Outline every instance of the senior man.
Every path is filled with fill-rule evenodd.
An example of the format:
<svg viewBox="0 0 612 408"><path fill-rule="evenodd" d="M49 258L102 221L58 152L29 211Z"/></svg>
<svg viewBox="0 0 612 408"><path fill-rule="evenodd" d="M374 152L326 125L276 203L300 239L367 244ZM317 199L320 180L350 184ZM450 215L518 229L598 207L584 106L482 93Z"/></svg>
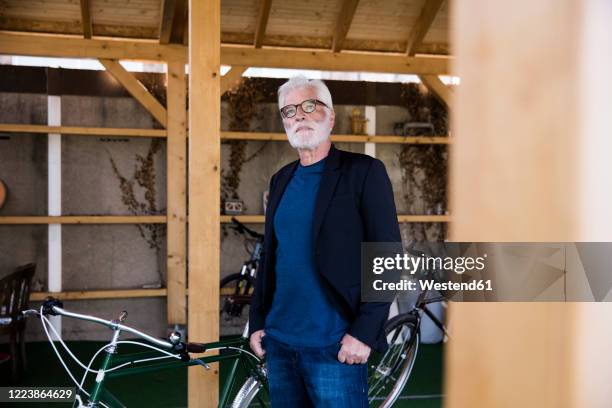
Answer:
<svg viewBox="0 0 612 408"><path fill-rule="evenodd" d="M330 91L322 81L295 76L278 89L278 101L283 124L290 144L298 151L299 159L281 168L271 179L265 225L264 255L258 273L250 313L249 332L251 349L260 357L266 357L271 401L273 408L298 407L367 407L367 361L372 349L383 352L388 348L382 327L388 315L389 303L361 303L360 254L361 242L401 242L392 187L383 163L367 155L338 150L329 140L335 117Z"/></svg>

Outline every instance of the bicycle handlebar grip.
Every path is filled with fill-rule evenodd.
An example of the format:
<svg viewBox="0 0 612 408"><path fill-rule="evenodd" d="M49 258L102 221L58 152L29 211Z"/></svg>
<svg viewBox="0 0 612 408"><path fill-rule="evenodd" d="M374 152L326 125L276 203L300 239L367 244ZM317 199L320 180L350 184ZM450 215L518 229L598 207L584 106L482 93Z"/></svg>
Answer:
<svg viewBox="0 0 612 408"><path fill-rule="evenodd" d="M58 307L63 308L63 303L59 300L55 298L51 297L47 297L43 303L42 305L43 309L43 315L52 315L54 316L58 314L53 310L53 308L57 306Z"/></svg>
<svg viewBox="0 0 612 408"><path fill-rule="evenodd" d="M186 350L187 352L196 353L204 353L207 349L205 344L199 343L186 343Z"/></svg>

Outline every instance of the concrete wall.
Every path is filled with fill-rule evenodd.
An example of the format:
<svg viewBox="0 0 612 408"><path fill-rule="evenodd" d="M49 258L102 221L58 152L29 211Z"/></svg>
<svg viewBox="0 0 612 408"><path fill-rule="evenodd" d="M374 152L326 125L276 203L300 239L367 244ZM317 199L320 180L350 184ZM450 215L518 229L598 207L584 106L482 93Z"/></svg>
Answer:
<svg viewBox="0 0 612 408"><path fill-rule="evenodd" d="M134 225L74 225L63 227L63 286L65 290L80 290L122 288L137 288L165 281L165 238L161 243L161 252L151 248ZM115 161L118 171L129 180L133 175L137 155L146 156L153 139L64 136L62 140L62 205L64 215L130 215L129 210L123 202L119 181L111 165L111 158ZM0 178L9 186L9 198L0 215L45 215L47 211L47 135L5 134L0 140ZM68 95L62 97L62 125L73 126L127 127L153 128L156 123L137 102L128 97L103 97ZM247 157L263 147L260 153L243 167L238 192L246 207L246 214L263 214L262 193L267 190L270 176L281 167L297 158L296 152L285 142L267 142L249 141L247 145ZM34 290L46 290L47 272L47 226L0 226L0 277L6 275L17 265L33 261L38 264ZM166 308L164 298L66 302L66 306L72 309L109 318L115 317L121 310L129 310L128 323L160 336L166 332ZM47 124L47 96L39 94L0 93L0 123ZM221 276L239 271L242 261L248 257L242 238L223 227L221 235ZM405 213L401 172L398 162L399 145L378 144L377 155L385 163L394 187L398 212ZM154 157L156 200L158 211L166 213L166 148L163 140L162 145ZM393 134L393 123L408 119L407 111L399 106L377 106L377 134ZM261 105L259 119L252 123L252 131L279 132L283 131L275 102ZM64 336L69 339L106 339L108 332L89 324L65 321L63 328ZM337 105L335 133L350 133L350 115L353 105ZM337 143L340 149L363 153L364 144ZM224 143L222 147L222 168L227 171L230 146ZM29 339L42 339L39 325L29 325ZM222 103L222 130L228 129L227 104ZM138 199L143 201L144 189L137 187L135 192ZM410 232L402 225L404 239L410 239ZM262 231L264 225L256 224L252 228Z"/></svg>

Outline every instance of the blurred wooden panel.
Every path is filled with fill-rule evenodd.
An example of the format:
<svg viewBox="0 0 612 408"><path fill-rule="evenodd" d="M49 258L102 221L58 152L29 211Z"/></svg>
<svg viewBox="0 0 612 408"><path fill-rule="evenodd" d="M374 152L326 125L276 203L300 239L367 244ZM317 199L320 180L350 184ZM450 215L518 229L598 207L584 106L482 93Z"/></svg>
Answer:
<svg viewBox="0 0 612 408"><path fill-rule="evenodd" d="M255 32L256 24L259 8L260 0L223 0L221 3L221 22L222 32L235 33L244 33L253 36Z"/></svg>
<svg viewBox="0 0 612 408"><path fill-rule="evenodd" d="M381 40L406 42L412 27L415 23L420 15L423 6L424 0L361 0L358 6L350 29L346 39L359 40Z"/></svg>
<svg viewBox="0 0 612 408"><path fill-rule="evenodd" d="M114 25L125 26L149 26L158 27L161 17L161 1L157 0L132 0L128 1L122 0L91 0L92 12L93 20L94 24Z"/></svg>
<svg viewBox="0 0 612 408"><path fill-rule="evenodd" d="M307 2L273 2L266 32L267 35L275 35L321 37L332 38L338 13L340 12L342 2L339 0L328 1L324 0L314 0Z"/></svg>

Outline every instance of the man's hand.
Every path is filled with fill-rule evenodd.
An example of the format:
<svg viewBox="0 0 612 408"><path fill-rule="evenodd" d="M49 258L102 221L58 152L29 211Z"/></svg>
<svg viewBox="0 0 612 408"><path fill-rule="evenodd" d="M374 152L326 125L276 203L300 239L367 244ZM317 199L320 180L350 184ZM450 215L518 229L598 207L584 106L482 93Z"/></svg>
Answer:
<svg viewBox="0 0 612 408"><path fill-rule="evenodd" d="M338 354L338 360L343 363L350 364L362 364L366 363L371 351L370 347L349 334L345 334L341 341L342 346Z"/></svg>
<svg viewBox="0 0 612 408"><path fill-rule="evenodd" d="M262 347L261 343L262 339L265 335L265 333L263 329L261 330L256 331L251 335L250 340L250 347L252 350L260 359L264 357L265 353L265 351Z"/></svg>

